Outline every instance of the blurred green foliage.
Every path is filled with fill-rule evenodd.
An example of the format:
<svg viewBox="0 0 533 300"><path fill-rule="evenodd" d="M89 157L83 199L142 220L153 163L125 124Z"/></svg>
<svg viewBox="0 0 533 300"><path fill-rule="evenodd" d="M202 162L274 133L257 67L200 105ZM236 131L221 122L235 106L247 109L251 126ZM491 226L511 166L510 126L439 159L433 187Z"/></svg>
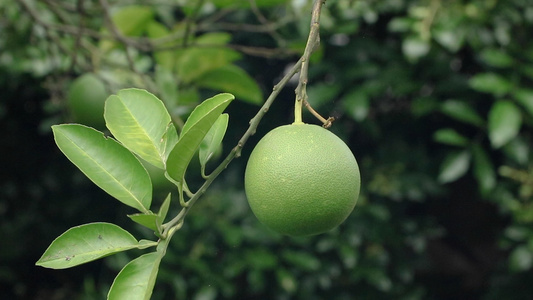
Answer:
<svg viewBox="0 0 533 300"><path fill-rule="evenodd" d="M358 205L345 224L332 232L309 238L286 238L271 232L258 223L247 206L242 184L243 169L254 142L274 126L291 122L293 87L284 90L248 146L190 213L162 264L153 299L505 299L528 299L533 292L530 284L533 277L533 167L532 160L533 130L533 8L527 0L490 1L396 0L328 0L321 19L321 45L310 66L309 96L311 105L322 114L338 118L331 129L349 144L361 166L363 189ZM0 2L0 85L1 90L0 115L2 165L0 196L1 233L0 282L2 299L102 299L117 271L134 255L123 253L72 271L48 271L32 266L52 239L71 226L93 221L111 221L132 228L125 215L132 212L113 203L64 160L53 144L49 125L76 120L80 110L70 106L69 94L92 86L79 86L88 73L104 85L108 95L124 87L144 87L163 99L178 126L200 100L218 91L233 92L240 101L229 108L230 122L222 156L234 146L265 96L301 54L309 28L310 3L303 1L178 1L174 2L40 1L20 0L17 4ZM139 228L136 237L152 237ZM198 173L189 172L192 187ZM314 122L309 113L304 120Z"/></svg>

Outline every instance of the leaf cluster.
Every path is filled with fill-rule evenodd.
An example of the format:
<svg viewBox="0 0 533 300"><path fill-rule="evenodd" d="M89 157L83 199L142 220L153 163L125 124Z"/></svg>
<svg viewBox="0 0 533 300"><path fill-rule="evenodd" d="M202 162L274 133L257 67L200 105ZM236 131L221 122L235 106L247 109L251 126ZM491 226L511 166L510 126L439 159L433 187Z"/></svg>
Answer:
<svg viewBox="0 0 533 300"><path fill-rule="evenodd" d="M133 221L154 231L159 241L136 240L130 233L114 224L106 223L93 223L71 228L54 240L36 264L44 267L56 269L69 268L120 252L132 249L142 249L157 246L157 251L142 255L128 263L117 276L108 294L108 299L150 299L161 261L164 256L171 237L182 225L185 214L190 203L185 201L184 189L194 201L198 196L190 192L185 181L185 172L192 158L203 143L201 158L202 169L221 143L226 131L228 116L221 113L235 97L230 94L220 94L204 101L196 107L187 120L179 136L163 103L158 98L144 90L134 89L124 89L106 99L104 115L108 129L114 137L107 137L101 132L87 126L76 124L53 125L52 129L57 146L70 161L75 165L93 182L112 197L141 212L129 216ZM170 180L176 184L180 203L184 210L171 221L164 224L171 202L171 194L168 195L157 213L151 212L152 196L152 184L150 176L140 160L164 170Z"/></svg>

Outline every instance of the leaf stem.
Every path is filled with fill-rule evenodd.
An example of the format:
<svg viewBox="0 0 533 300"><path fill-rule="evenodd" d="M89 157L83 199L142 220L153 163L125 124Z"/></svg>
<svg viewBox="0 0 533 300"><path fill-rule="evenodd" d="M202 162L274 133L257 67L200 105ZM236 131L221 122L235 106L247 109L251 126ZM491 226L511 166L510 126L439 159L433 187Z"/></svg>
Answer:
<svg viewBox="0 0 533 300"><path fill-rule="evenodd" d="M188 197L190 198L194 195L189 188L187 184L185 178L183 181L183 190Z"/></svg>

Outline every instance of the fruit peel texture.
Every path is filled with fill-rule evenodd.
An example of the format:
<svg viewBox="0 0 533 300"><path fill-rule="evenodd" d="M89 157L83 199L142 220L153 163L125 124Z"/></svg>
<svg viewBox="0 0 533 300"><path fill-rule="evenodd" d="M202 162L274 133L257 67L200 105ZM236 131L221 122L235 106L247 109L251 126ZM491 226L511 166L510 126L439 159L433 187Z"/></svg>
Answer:
<svg viewBox="0 0 533 300"><path fill-rule="evenodd" d="M298 124L281 126L266 134L252 151L245 173L245 189L250 207L260 222L279 233L296 236L319 234L330 230L341 224L349 215L355 206L360 190L360 175L356 160L349 148L339 137L318 125Z"/></svg>

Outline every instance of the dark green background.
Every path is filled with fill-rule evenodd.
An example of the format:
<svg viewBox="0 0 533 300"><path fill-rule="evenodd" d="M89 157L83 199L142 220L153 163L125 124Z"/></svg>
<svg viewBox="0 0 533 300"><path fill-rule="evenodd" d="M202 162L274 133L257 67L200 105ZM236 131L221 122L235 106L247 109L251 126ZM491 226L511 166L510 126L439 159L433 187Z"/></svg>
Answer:
<svg viewBox="0 0 533 300"><path fill-rule="evenodd" d="M331 232L310 238L288 238L263 228L250 211L243 190L243 172L247 157L257 140L273 127L291 122L295 83L282 92L243 151L243 156L233 161L186 218L184 228L175 235L161 268L152 299L531 299L533 274L532 140L533 110L533 9L529 0L487 1L360 0L330 0L324 7L321 26L322 44L310 65L309 100L321 114L338 118L331 129L348 143L360 164L363 190L357 208L343 225ZM28 6L47 23L78 25L81 19L86 27L98 31L104 26L101 7L93 1L23 1L0 4L0 61L0 299L103 299L120 267L143 251L129 252L68 270L51 270L33 266L52 240L70 227L94 221L114 222L134 233L137 238L154 238L126 217L131 211L98 189L64 157L54 144L49 125L74 121L67 100L69 86L83 73L127 69L124 65L93 64L85 48L76 47L73 35L39 25ZM205 24L195 34L199 35L207 31L228 31L232 37L230 45L278 49L269 56L244 54L236 63L255 79L266 96L302 52L309 28L310 3L296 7L297 1L258 1L257 12L247 6L248 1L206 1L197 12L194 0L187 5L142 2L156 10L153 19L168 25ZM260 106L237 100L229 106L230 123L222 155L226 155L242 135ZM226 24L261 24L259 13L270 22L282 22L274 31L254 32L248 27L231 28ZM175 114L186 117L189 108L214 92L191 85L177 85L179 90L196 89L200 95ZM148 58L148 65L139 71L153 78L157 66L150 51L134 52L136 59ZM109 94L116 92L113 87L143 87L141 83L122 80L117 70ZM191 187L201 183L197 170L188 171ZM79 61L75 64L64 51L79 51ZM305 122L318 123L310 114L304 114ZM154 203L159 205L166 192L160 191ZM179 205L173 202L171 214L175 214ZM504 145L497 144L495 134L504 140ZM125 6L111 1L114 10ZM95 37L85 41L97 46ZM510 110L497 108L504 102ZM75 7L84 2L84 10Z"/></svg>

